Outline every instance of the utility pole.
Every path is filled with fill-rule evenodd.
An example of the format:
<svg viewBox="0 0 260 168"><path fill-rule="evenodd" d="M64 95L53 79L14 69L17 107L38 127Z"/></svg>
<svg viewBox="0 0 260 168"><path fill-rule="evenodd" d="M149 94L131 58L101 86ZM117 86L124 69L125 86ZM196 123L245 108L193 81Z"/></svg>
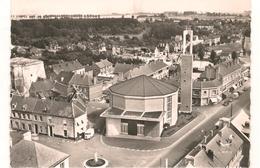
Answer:
<svg viewBox="0 0 260 168"><path fill-rule="evenodd" d="M231 102L231 112L230 110L231 114L231 118L233 114L232 104Z"/></svg>

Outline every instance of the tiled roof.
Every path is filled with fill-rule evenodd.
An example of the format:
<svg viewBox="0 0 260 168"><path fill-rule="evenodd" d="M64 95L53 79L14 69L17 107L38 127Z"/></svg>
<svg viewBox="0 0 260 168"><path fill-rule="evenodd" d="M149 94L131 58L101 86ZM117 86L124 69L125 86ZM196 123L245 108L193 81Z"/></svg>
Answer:
<svg viewBox="0 0 260 168"><path fill-rule="evenodd" d="M69 71L69 72L80 69L85 68L86 67L82 66L78 60L73 61L63 62L61 63L52 65L53 69L53 71L57 74L58 74L63 71Z"/></svg>
<svg viewBox="0 0 260 168"><path fill-rule="evenodd" d="M114 93L127 96L136 96L141 97L156 96L160 96L173 93L177 91L179 89L178 88L174 86L159 80L149 77L145 75L142 75L131 79L114 85L109 88L109 90L113 93Z"/></svg>
<svg viewBox="0 0 260 168"><path fill-rule="evenodd" d="M205 150L201 150L198 154L194 156L194 166L197 167L224 167L228 166L228 164L236 154L236 153L239 149L239 147L243 144L243 140L230 128L226 126L221 130L222 137L218 134L211 140L205 145L206 147L207 152L209 149L213 151L214 155L213 160L210 159ZM227 141L232 135L232 143L228 144L227 145Z"/></svg>
<svg viewBox="0 0 260 168"><path fill-rule="evenodd" d="M102 60L99 61L101 62L94 63L101 69L107 66L112 66L113 64L106 59Z"/></svg>
<svg viewBox="0 0 260 168"><path fill-rule="evenodd" d="M57 82L64 84L69 84L70 81L74 74L73 72L67 72L63 71L59 73L55 79Z"/></svg>
<svg viewBox="0 0 260 168"><path fill-rule="evenodd" d="M134 77L142 75L147 75L147 76L151 75L157 71L163 69L161 68L165 68L169 66L162 61L156 61L149 64L146 64L136 68L132 69L130 72L131 77Z"/></svg>
<svg viewBox="0 0 260 168"><path fill-rule="evenodd" d="M57 82L54 83L54 89L53 87L52 91L57 93L64 97L68 96L69 93L68 86L64 84Z"/></svg>
<svg viewBox="0 0 260 168"><path fill-rule="evenodd" d="M30 90L32 90L36 92L45 91L51 90L54 86L53 87L53 82L51 80L47 79L46 80L42 80L38 81L32 83L31 86Z"/></svg>
<svg viewBox="0 0 260 168"><path fill-rule="evenodd" d="M198 88L198 89L202 88L206 88L217 87L223 84L222 83L220 80L216 79L213 80L207 81L194 80L193 83L193 88Z"/></svg>
<svg viewBox="0 0 260 168"><path fill-rule="evenodd" d="M42 62L42 61L35 59L30 59L22 57L14 57L16 58L12 58L10 61L11 66L18 65L24 65L29 64Z"/></svg>
<svg viewBox="0 0 260 168"><path fill-rule="evenodd" d="M19 111L25 111L33 113L43 113L50 116L55 116L71 118L75 118L81 115L85 114L86 108L86 106L80 106L76 104L77 100L73 100L72 102L60 101L56 101L48 99L44 100L35 98L27 97L26 98L18 96L13 96L12 100L11 101L11 105L15 105L14 109L12 110ZM23 108L26 107L25 109Z"/></svg>
<svg viewBox="0 0 260 168"><path fill-rule="evenodd" d="M211 76L216 76L215 73L218 73L217 70L218 67L219 69L219 75L223 77L237 70L242 68L242 65L239 63L237 63L232 60L233 61L226 61L216 65L214 67L210 66L208 66L209 69L213 69L215 71L211 71ZM208 72L204 71L205 72L201 73L200 78L206 78L207 75L205 74Z"/></svg>
<svg viewBox="0 0 260 168"><path fill-rule="evenodd" d="M233 61L228 61L230 62L224 62L217 65L214 67L219 67L220 69L220 75L224 76L233 72L243 67L242 66L242 65L238 63L234 63Z"/></svg>
<svg viewBox="0 0 260 168"><path fill-rule="evenodd" d="M93 85L92 79L86 74L75 74L71 72L66 72L62 71L64 72L60 72L58 76L56 77L56 81L58 81L60 83L68 85L73 85L71 84L80 85L84 85L86 86Z"/></svg>
<svg viewBox="0 0 260 168"><path fill-rule="evenodd" d="M69 155L52 148L46 146L36 142L24 140L22 140L16 144L11 148L10 155L11 163L11 167L49 167L56 166L57 163L60 163L70 156Z"/></svg>
<svg viewBox="0 0 260 168"><path fill-rule="evenodd" d="M118 63L115 65L114 72L115 74L122 73L124 74L128 72L135 67L133 66L135 65L130 64L126 64Z"/></svg>
<svg viewBox="0 0 260 168"><path fill-rule="evenodd" d="M79 85L83 85L87 86L86 85L88 86L93 85L92 79L86 74L85 75L75 74L74 74L71 79L69 83L72 84Z"/></svg>

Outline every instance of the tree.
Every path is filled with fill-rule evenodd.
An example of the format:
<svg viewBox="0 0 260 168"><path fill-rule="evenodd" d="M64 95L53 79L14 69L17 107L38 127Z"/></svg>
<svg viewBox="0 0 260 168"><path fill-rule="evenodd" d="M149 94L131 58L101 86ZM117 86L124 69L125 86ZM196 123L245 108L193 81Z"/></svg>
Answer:
<svg viewBox="0 0 260 168"><path fill-rule="evenodd" d="M199 49L198 54L198 58L199 56L200 60L203 60L205 54L203 49Z"/></svg>
<svg viewBox="0 0 260 168"><path fill-rule="evenodd" d="M201 61L202 60L203 60L205 53L205 47L201 44L197 44L199 45L195 45L193 51L194 54L197 54Z"/></svg>
<svg viewBox="0 0 260 168"><path fill-rule="evenodd" d="M236 52L234 50L231 55L233 61L237 59L238 57Z"/></svg>
<svg viewBox="0 0 260 168"><path fill-rule="evenodd" d="M218 63L219 63L220 59L219 55L218 57L215 51L213 50L212 49L209 60L211 62L215 65Z"/></svg>

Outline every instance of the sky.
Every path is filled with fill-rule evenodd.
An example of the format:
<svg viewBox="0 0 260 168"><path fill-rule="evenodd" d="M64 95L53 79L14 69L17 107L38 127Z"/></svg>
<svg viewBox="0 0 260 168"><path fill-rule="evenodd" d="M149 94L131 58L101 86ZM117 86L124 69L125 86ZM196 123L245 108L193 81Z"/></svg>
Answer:
<svg viewBox="0 0 260 168"><path fill-rule="evenodd" d="M24 14L99 14L122 13L149 12L179 11L199 11L203 12L207 11L212 12L242 12L251 9L251 0L11 0L11 12L13 15Z"/></svg>

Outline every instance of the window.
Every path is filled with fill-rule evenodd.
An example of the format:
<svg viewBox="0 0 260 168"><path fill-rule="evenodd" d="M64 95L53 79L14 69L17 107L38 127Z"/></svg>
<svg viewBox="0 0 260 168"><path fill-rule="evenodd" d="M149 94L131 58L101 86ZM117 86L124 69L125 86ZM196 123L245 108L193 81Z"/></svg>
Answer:
<svg viewBox="0 0 260 168"><path fill-rule="evenodd" d="M28 128L31 132L32 131L32 127L31 124L28 124Z"/></svg>
<svg viewBox="0 0 260 168"><path fill-rule="evenodd" d="M19 129L19 124L16 120L15 124L17 129Z"/></svg>
<svg viewBox="0 0 260 168"><path fill-rule="evenodd" d="M34 119L37 120L37 115L34 115Z"/></svg>
<svg viewBox="0 0 260 168"><path fill-rule="evenodd" d="M11 120L11 128L15 127L13 125L13 120Z"/></svg>
<svg viewBox="0 0 260 168"><path fill-rule="evenodd" d="M26 124L22 123L22 129L25 130L25 125Z"/></svg>
<svg viewBox="0 0 260 168"><path fill-rule="evenodd" d="M215 95L217 94L217 90L212 90L212 94Z"/></svg>
<svg viewBox="0 0 260 168"><path fill-rule="evenodd" d="M24 119L26 119L26 114L22 114Z"/></svg>
<svg viewBox="0 0 260 168"><path fill-rule="evenodd" d="M43 117L41 115L40 117L40 121L43 121Z"/></svg>
<svg viewBox="0 0 260 168"><path fill-rule="evenodd" d="M63 161L60 165L60 168L65 168L64 162Z"/></svg>
<svg viewBox="0 0 260 168"><path fill-rule="evenodd" d="M126 134L128 134L128 123L121 123L121 133Z"/></svg>
<svg viewBox="0 0 260 168"><path fill-rule="evenodd" d="M66 126L67 126L67 124L66 120L63 120L63 125Z"/></svg>
<svg viewBox="0 0 260 168"><path fill-rule="evenodd" d="M30 114L27 114L27 118L30 119Z"/></svg>
<svg viewBox="0 0 260 168"><path fill-rule="evenodd" d="M21 114L19 112L18 114L18 118L21 118Z"/></svg>
<svg viewBox="0 0 260 168"><path fill-rule="evenodd" d="M144 125L142 124L137 124L137 135L144 135Z"/></svg>
<svg viewBox="0 0 260 168"><path fill-rule="evenodd" d="M64 130L64 137L67 137L67 130Z"/></svg>
<svg viewBox="0 0 260 168"><path fill-rule="evenodd" d="M83 131L84 129L82 126L81 130Z"/></svg>
<svg viewBox="0 0 260 168"><path fill-rule="evenodd" d="M17 116L15 114L17 113L13 112L12 111L12 116L15 117Z"/></svg>
<svg viewBox="0 0 260 168"><path fill-rule="evenodd" d="M79 123L77 121L77 126L79 126Z"/></svg>
<svg viewBox="0 0 260 168"><path fill-rule="evenodd" d="M42 134L43 130L42 126L40 126L40 127L40 131Z"/></svg>
<svg viewBox="0 0 260 168"><path fill-rule="evenodd" d="M172 114L172 96L168 96L170 97L167 97L167 118L171 118Z"/></svg>
<svg viewBox="0 0 260 168"><path fill-rule="evenodd" d="M81 121L82 125L84 122L82 119Z"/></svg>

